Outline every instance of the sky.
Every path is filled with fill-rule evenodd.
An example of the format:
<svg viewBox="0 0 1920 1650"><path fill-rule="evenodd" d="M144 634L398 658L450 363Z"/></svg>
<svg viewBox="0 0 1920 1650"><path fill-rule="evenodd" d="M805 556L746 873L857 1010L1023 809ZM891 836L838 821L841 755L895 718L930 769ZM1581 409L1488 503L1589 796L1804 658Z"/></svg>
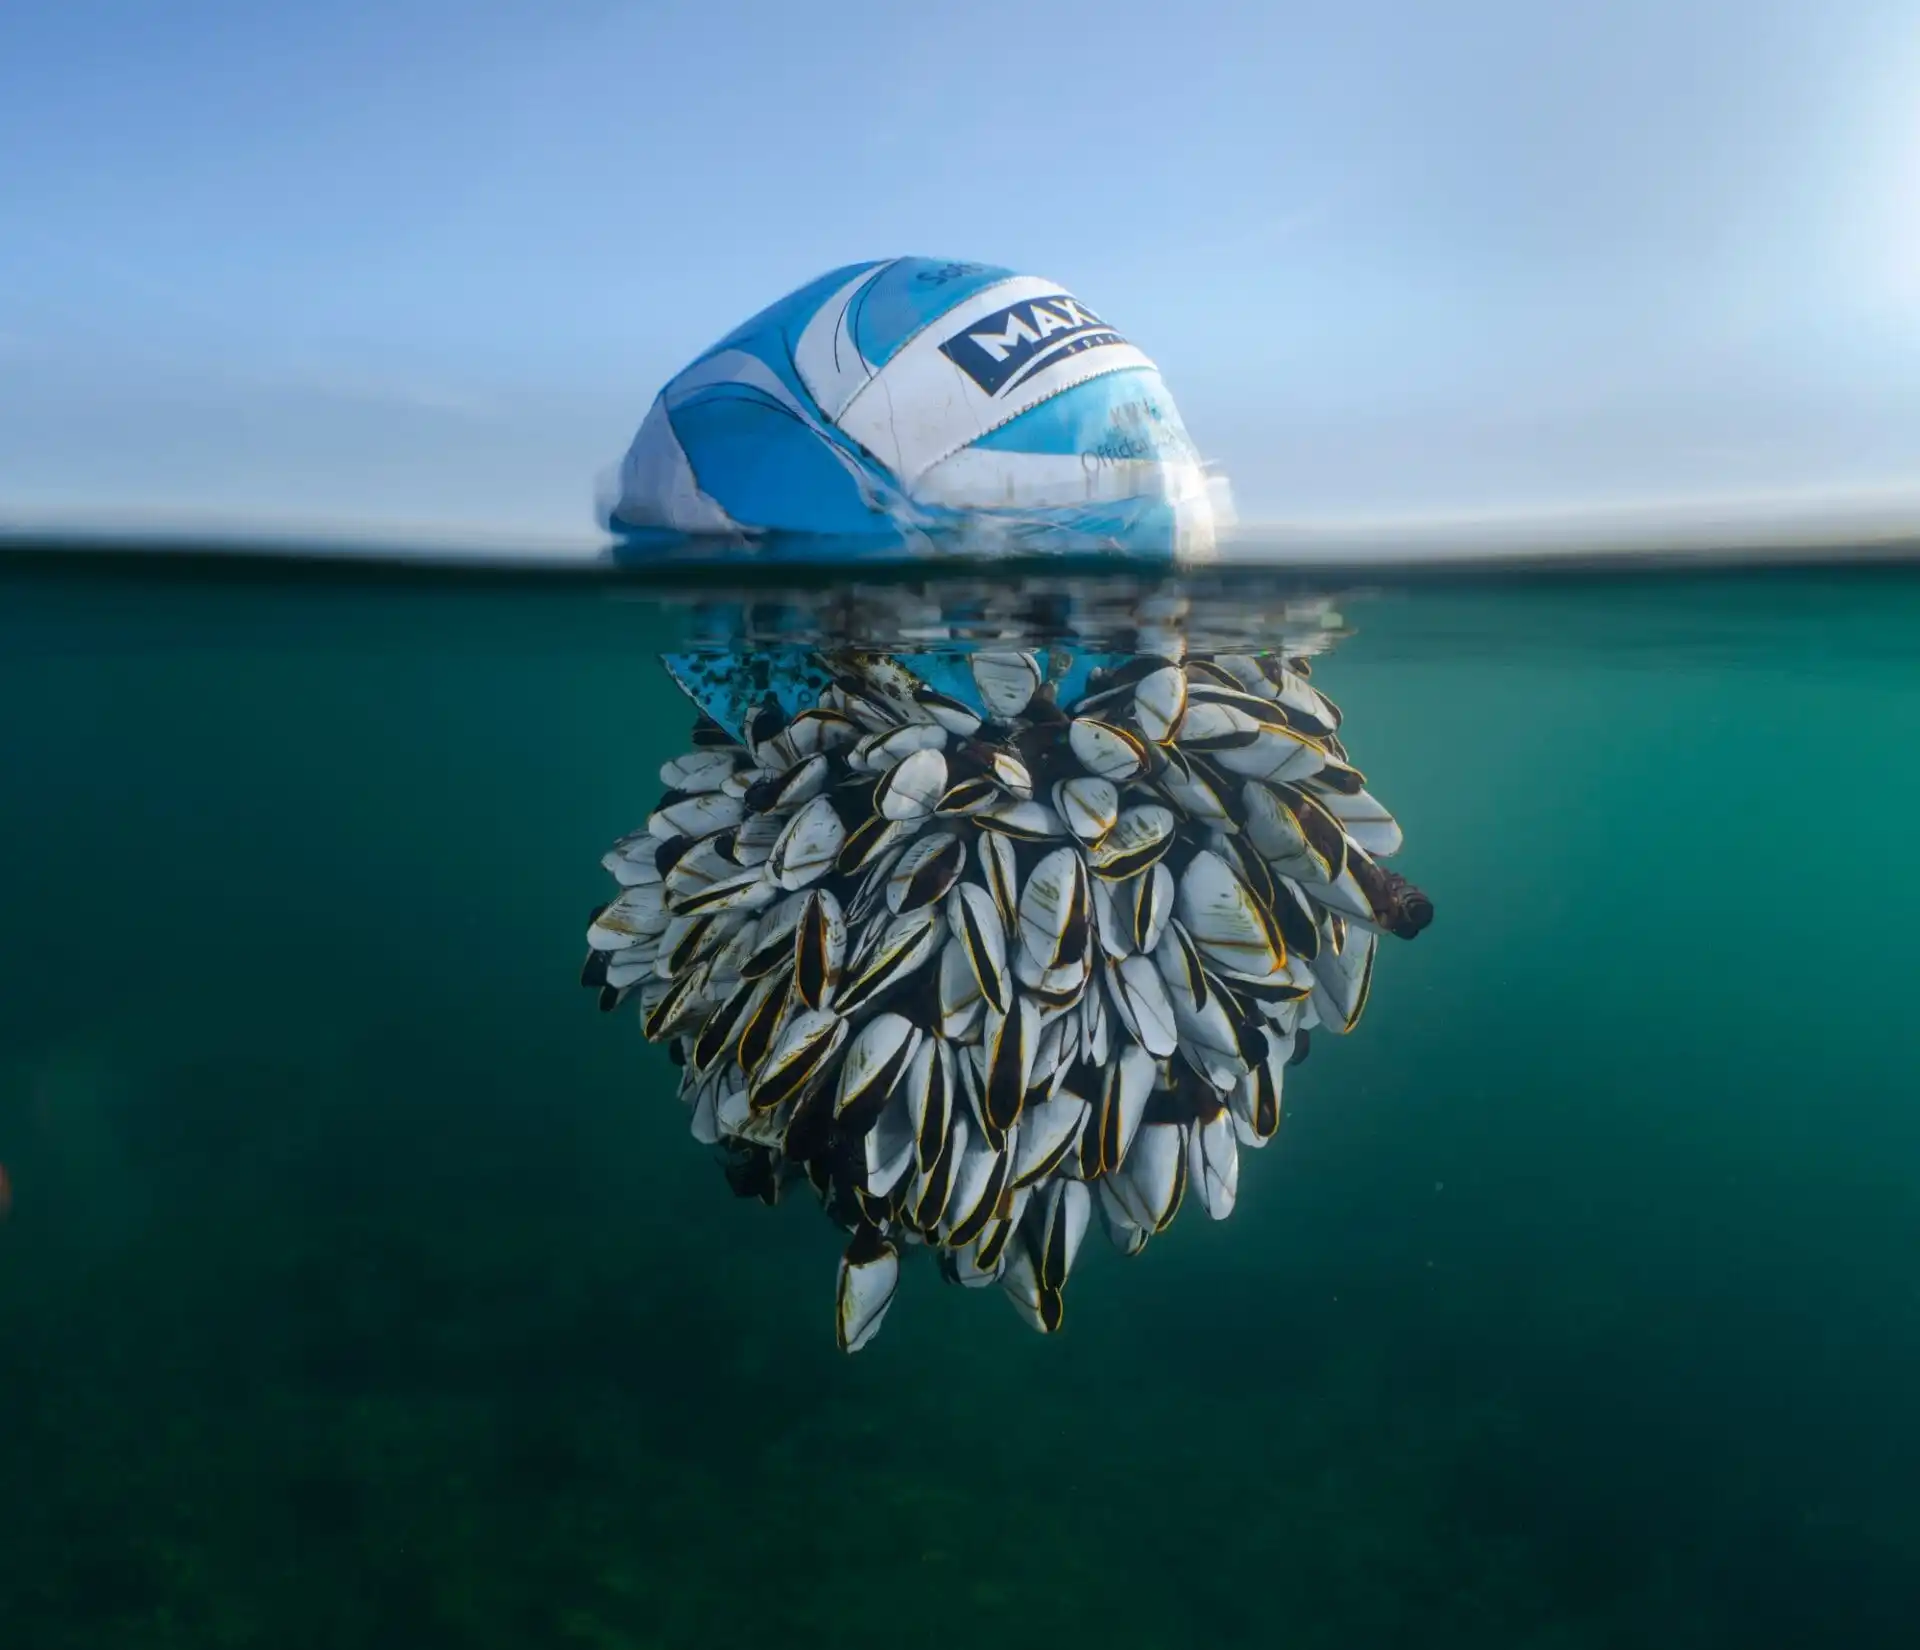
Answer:
<svg viewBox="0 0 1920 1650"><path fill-rule="evenodd" d="M1651 502L1920 491L1920 7L1911 0L1624 0L1589 7L1511 0L1182 1L982 0L926 8L868 0L379 0L277 6L249 0L66 0L0 8L0 516L208 515L591 535L595 491L664 379L743 317L822 270L899 252L980 260L1051 276L1115 321L1158 362L1203 453L1228 473L1247 519L1348 521Z"/></svg>

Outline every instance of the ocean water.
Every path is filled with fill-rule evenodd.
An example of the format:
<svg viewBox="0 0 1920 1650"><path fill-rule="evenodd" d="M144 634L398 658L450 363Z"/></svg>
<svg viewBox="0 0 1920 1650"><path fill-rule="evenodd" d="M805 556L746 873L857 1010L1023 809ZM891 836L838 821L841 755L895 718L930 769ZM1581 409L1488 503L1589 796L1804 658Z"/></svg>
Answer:
<svg viewBox="0 0 1920 1650"><path fill-rule="evenodd" d="M1313 677L1346 711L1342 737L1407 834L1396 865L1431 894L1438 917L1414 942L1384 942L1365 1020L1291 1072L1278 1139L1243 1162L1238 1208L1220 1223L1191 1208L1133 1259L1090 1236L1061 1334L1036 1336L993 1291L950 1289L912 1255L881 1336L849 1358L832 1335L836 1234L808 1200L736 1201L674 1096L678 1074L626 1010L602 1016L577 979L608 844L643 823L691 717L657 657L685 640L696 609L647 585L278 568L33 562L0 571L0 857L6 888L0 1036L0 1637L18 1649L811 1646L899 1636L940 1646L1659 1646L1910 1645L1920 1590L1920 1142L1912 821L1920 815L1920 581L1902 570L1592 575L1330 589L1341 632ZM1270 591L1249 574L1216 583L1212 607L1256 626ZM1089 584L1080 613L1126 613L1136 587Z"/></svg>

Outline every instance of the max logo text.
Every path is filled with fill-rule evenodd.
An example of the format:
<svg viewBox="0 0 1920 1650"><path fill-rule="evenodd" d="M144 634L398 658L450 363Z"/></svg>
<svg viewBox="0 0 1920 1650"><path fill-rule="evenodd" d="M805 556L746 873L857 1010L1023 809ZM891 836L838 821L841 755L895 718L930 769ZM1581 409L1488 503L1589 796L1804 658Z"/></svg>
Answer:
<svg viewBox="0 0 1920 1650"><path fill-rule="evenodd" d="M941 351L988 395L998 395L1043 368L1088 349L1126 342L1115 330L1066 293L1018 302L970 324L940 345Z"/></svg>

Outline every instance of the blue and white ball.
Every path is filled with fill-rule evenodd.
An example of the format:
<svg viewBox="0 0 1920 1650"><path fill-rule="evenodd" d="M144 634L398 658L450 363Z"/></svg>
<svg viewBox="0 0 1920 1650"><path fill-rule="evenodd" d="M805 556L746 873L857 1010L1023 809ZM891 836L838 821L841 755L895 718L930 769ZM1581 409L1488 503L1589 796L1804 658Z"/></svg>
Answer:
<svg viewBox="0 0 1920 1650"><path fill-rule="evenodd" d="M1223 493L1209 478L1155 364L1101 315L1054 281L980 263L900 258L849 265L818 278L745 322L672 379L657 397L622 462L605 524L630 544L687 535L805 535L894 544L959 537L968 549L1114 549L1189 558L1211 553Z"/></svg>

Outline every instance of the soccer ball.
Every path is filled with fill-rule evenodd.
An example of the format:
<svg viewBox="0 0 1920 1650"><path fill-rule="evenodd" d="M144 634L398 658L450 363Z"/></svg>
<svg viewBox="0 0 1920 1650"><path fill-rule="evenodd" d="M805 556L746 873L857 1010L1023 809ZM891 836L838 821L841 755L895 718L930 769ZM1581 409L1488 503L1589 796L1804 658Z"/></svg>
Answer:
<svg viewBox="0 0 1920 1650"><path fill-rule="evenodd" d="M661 536L797 534L858 541L962 539L967 547L1121 549L1191 558L1212 551L1221 485L1209 478L1154 362L1101 316L1054 281L978 263L898 258L847 266L820 277L749 319L674 377L657 396L623 461L603 518L613 533L637 542Z"/></svg>

